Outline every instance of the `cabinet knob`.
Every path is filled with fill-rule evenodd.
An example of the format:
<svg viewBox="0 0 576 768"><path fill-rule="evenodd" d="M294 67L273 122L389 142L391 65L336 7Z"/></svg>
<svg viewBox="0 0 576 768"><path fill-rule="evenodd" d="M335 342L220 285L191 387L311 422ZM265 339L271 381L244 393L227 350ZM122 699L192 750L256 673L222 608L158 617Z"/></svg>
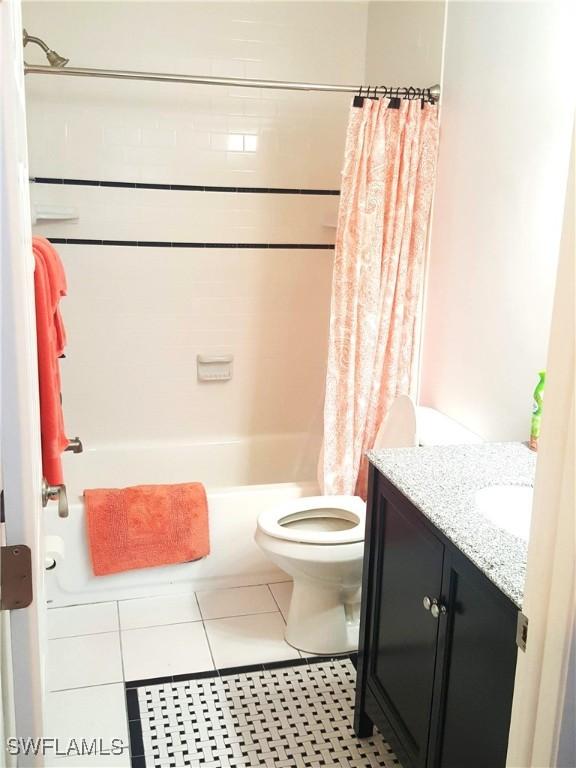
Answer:
<svg viewBox="0 0 576 768"><path fill-rule="evenodd" d="M440 615L444 615L448 612L445 606L441 604L438 604L435 599L432 604L430 609L431 613L434 618L438 619Z"/></svg>
<svg viewBox="0 0 576 768"><path fill-rule="evenodd" d="M425 610L430 611L433 603L433 601L430 597L426 596L423 599L423 605L425 609Z"/></svg>

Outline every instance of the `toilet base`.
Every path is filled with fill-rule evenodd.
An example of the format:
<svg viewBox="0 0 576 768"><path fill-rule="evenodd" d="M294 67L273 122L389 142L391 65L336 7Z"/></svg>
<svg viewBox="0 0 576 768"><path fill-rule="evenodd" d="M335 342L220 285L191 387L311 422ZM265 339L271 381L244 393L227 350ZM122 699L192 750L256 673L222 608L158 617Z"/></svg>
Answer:
<svg viewBox="0 0 576 768"><path fill-rule="evenodd" d="M341 654L357 650L359 629L360 589L351 590L341 587L328 586L301 579L295 579L288 617L285 636L288 643L302 652L324 655Z"/></svg>

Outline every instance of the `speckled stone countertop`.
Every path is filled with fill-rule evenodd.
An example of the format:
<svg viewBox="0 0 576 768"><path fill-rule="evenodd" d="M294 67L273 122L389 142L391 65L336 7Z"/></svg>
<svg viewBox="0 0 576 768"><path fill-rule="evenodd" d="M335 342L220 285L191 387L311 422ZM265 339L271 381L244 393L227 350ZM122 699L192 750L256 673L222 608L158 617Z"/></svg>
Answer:
<svg viewBox="0 0 576 768"><path fill-rule="evenodd" d="M506 595L520 608L522 604L527 556L527 542L497 527L475 509L475 493L483 487L498 485L533 485L537 455L521 443L481 443L477 444L372 450L368 454L369 461L385 476Z"/></svg>

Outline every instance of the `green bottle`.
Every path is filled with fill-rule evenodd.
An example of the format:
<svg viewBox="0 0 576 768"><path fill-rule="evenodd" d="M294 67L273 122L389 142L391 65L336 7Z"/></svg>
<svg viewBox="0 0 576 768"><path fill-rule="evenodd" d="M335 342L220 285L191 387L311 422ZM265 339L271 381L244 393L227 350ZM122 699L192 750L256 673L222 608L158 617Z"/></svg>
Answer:
<svg viewBox="0 0 576 768"><path fill-rule="evenodd" d="M538 441L540 433L542 412L543 397L546 378L546 372L541 370L538 374L539 380L533 395L533 404L531 424L531 428L529 446L532 450L536 451L538 446Z"/></svg>

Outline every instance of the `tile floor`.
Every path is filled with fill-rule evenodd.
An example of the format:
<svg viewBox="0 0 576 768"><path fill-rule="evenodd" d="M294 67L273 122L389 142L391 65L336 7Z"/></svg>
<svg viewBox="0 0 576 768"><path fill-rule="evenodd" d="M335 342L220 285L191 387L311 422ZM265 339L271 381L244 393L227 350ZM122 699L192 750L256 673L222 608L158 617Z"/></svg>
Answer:
<svg viewBox="0 0 576 768"><path fill-rule="evenodd" d="M352 728L356 675L352 660L346 656L331 660L303 659L280 663L289 665L252 668L168 683L138 686L128 689L127 694L134 768L227 768L243 766L260 768L402 768L391 749L377 730L371 738L357 739Z"/></svg>
<svg viewBox="0 0 576 768"><path fill-rule="evenodd" d="M48 645L47 676L49 693L47 705L48 735L63 738L117 738L128 741L124 682L202 672L217 669L301 658L300 654L283 640L285 619L292 586L291 581L269 585L205 591L164 597L156 597L50 609L48 613ZM80 767L85 765L123 768L130 765L128 753L121 755L53 758L49 765Z"/></svg>

